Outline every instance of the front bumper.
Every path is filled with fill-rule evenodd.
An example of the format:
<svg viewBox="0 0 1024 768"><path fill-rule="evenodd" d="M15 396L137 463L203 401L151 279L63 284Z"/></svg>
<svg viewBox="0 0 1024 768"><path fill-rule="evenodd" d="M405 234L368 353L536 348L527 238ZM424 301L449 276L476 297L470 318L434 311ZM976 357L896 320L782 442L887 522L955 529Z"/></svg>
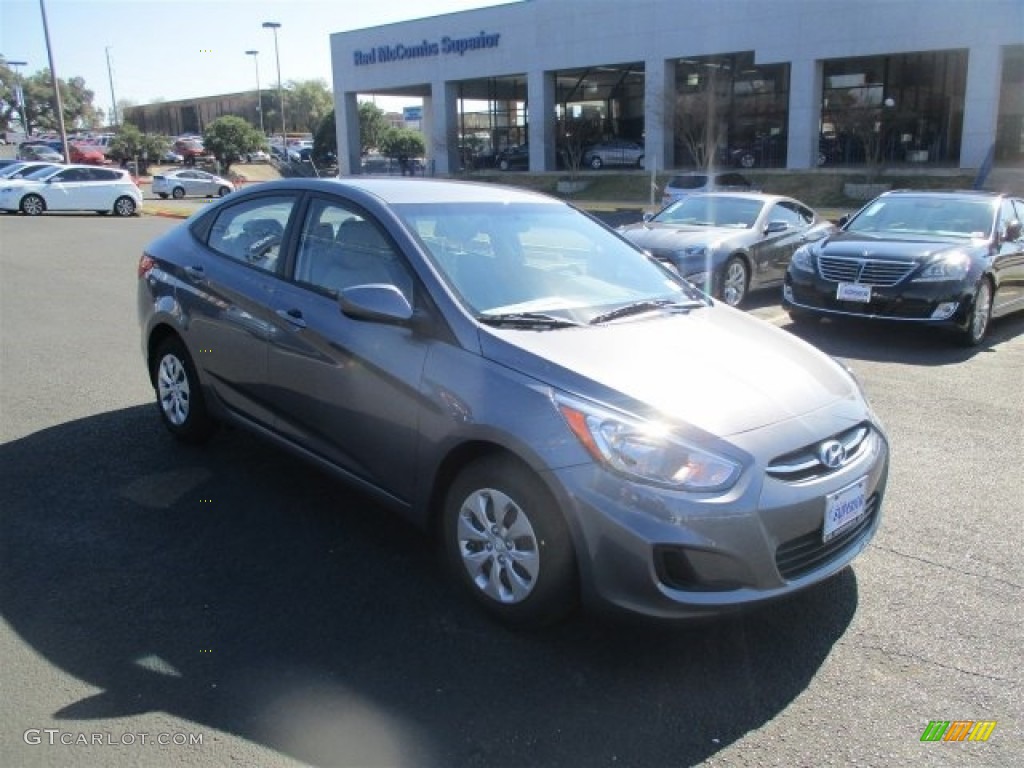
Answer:
<svg viewBox="0 0 1024 768"><path fill-rule="evenodd" d="M587 465L557 470L554 475L570 508L586 601L593 604L661 618L689 618L724 613L794 593L841 572L866 546L878 529L888 473L888 444L883 432L872 425L870 445L849 464L822 477L788 482L766 475L764 466L749 467L736 487L724 496L703 498L626 481L597 466ZM827 542L822 539L827 496L862 480L865 484L866 514Z"/></svg>
<svg viewBox="0 0 1024 768"><path fill-rule="evenodd" d="M783 292L783 308L808 312L861 318L916 322L963 327L967 325L973 303L973 293L961 282L903 282L891 287L871 286L870 302L844 301L837 298L838 283L824 279L816 273L790 269L786 274Z"/></svg>

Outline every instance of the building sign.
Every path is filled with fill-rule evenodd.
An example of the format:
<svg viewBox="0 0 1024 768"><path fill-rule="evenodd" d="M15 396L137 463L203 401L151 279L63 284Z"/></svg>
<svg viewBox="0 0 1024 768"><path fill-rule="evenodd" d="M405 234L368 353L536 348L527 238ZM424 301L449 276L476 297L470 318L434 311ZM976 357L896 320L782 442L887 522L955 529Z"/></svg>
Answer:
<svg viewBox="0 0 1024 768"><path fill-rule="evenodd" d="M417 43L378 46L367 51L356 49L353 54L354 66L362 66L455 54L462 56L471 51L498 47L501 34L490 34L482 31L474 37L454 38L444 36L438 41L431 42L425 39Z"/></svg>
<svg viewBox="0 0 1024 768"><path fill-rule="evenodd" d="M403 108L403 120L406 122L422 121L422 106L408 106Z"/></svg>

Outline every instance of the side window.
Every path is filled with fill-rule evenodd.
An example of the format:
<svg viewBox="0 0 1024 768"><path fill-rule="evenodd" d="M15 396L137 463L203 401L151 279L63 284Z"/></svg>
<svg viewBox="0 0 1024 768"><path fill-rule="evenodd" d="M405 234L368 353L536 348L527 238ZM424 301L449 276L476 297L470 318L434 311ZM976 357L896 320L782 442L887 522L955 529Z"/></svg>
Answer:
<svg viewBox="0 0 1024 768"><path fill-rule="evenodd" d="M295 279L334 294L352 286L370 284L389 284L397 286L412 303L412 279L405 265L377 224L340 202L315 198L311 204L301 230L296 259Z"/></svg>
<svg viewBox="0 0 1024 768"><path fill-rule="evenodd" d="M777 204L772 210L769 220L781 220L786 222L791 228L803 228L809 225L813 220L813 213L808 209L794 203L784 201Z"/></svg>
<svg viewBox="0 0 1024 768"><path fill-rule="evenodd" d="M84 173L83 173L82 169L72 168L64 171L56 175L53 179L56 182L68 183L71 182L79 182L83 180Z"/></svg>
<svg viewBox="0 0 1024 768"><path fill-rule="evenodd" d="M1004 199L1001 206L999 226L999 232L1004 235L1009 224L1020 216L1020 212L1015 212L1013 202L1009 199Z"/></svg>
<svg viewBox="0 0 1024 768"><path fill-rule="evenodd" d="M273 196L253 199L221 209L211 227L207 244L213 250L225 256L264 270L274 272L278 270L281 245L287 224L295 205L295 198L291 196Z"/></svg>

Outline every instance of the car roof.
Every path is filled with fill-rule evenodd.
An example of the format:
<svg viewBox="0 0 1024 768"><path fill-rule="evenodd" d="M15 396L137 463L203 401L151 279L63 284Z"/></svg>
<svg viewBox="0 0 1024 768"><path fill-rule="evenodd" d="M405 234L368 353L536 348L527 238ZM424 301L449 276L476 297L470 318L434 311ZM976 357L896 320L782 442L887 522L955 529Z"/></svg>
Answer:
<svg viewBox="0 0 1024 768"><path fill-rule="evenodd" d="M879 197L907 196L914 197L936 197L970 199L984 199L993 200L1006 196L1002 193L986 190L923 190L902 189L886 191Z"/></svg>
<svg viewBox="0 0 1024 768"><path fill-rule="evenodd" d="M556 205L565 205L561 200L532 191L495 184L445 180L408 178L402 179L352 176L343 178L323 179L288 179L263 183L252 188L253 192L279 189L325 191L352 190L372 195L387 204L432 203L468 203L477 202L536 203Z"/></svg>

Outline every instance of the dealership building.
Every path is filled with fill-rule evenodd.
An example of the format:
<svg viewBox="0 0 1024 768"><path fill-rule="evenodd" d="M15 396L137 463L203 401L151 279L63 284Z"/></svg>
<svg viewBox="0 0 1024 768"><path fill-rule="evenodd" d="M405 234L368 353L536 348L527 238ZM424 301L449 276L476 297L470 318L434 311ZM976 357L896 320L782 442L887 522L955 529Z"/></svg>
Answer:
<svg viewBox="0 0 1024 768"><path fill-rule="evenodd" d="M450 173L518 145L525 145L531 171L555 170L581 142L620 140L642 144L645 168L672 169L708 162L805 169L824 163L855 166L875 161L976 169L987 163L1020 167L1024 162L1024 0L630 0L523 0L499 6L330 35L341 173L360 172L358 101L370 94L421 99L420 125L434 173Z"/></svg>

